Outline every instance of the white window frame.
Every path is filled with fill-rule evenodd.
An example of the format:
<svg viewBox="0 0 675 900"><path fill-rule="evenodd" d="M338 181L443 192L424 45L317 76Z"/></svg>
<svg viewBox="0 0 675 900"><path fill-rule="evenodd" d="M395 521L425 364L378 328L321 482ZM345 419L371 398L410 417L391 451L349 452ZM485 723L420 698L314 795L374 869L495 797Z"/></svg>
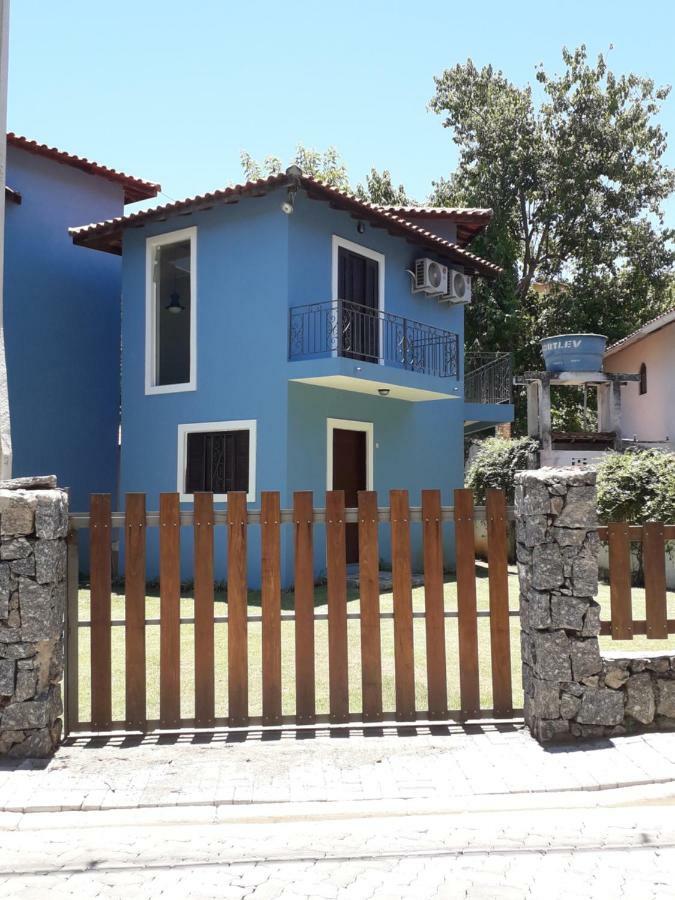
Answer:
<svg viewBox="0 0 675 900"><path fill-rule="evenodd" d="M331 296L334 308L336 308L336 302L340 299L338 295L338 252L340 247L352 252L373 260L378 263L378 309L380 313L384 312L385 306L385 255L368 247L344 238L336 234L332 234ZM381 354L383 348L383 320L379 319L379 349ZM378 360L378 364L383 365L384 359L381 355ZM337 356L337 347L332 352L332 356Z"/></svg>
<svg viewBox="0 0 675 900"><path fill-rule="evenodd" d="M145 395L195 391L197 386L197 253L197 226L169 232L146 239L146 316L145 339ZM190 239L190 378L187 383L167 385L157 385L158 356L157 335L157 293L154 278L154 266L155 252L158 247Z"/></svg>
<svg viewBox="0 0 675 900"><path fill-rule="evenodd" d="M365 432L366 436L366 490L370 491L374 490L374 426L373 422L332 418L327 418L327 450L326 457L327 461L326 478L327 490L333 490L333 430L348 430Z"/></svg>
<svg viewBox="0 0 675 900"><path fill-rule="evenodd" d="M185 492L187 457L187 435L193 433L232 431L245 430L249 431L249 486L246 501L250 503L255 502L256 494L256 458L257 436L257 420L232 420L216 422L202 422L178 425L177 448L177 490L180 495L180 502L189 503L193 502L195 496ZM226 502L228 494L214 494L214 502Z"/></svg>

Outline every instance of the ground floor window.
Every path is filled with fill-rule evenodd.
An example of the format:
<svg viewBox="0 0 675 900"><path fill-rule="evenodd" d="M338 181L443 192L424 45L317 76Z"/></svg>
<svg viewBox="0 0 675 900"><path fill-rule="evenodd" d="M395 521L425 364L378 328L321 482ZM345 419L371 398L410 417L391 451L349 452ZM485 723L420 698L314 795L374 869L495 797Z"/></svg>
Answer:
<svg viewBox="0 0 675 900"><path fill-rule="evenodd" d="M191 501L195 492L207 491L213 492L217 500L225 500L229 491L246 491L248 502L254 502L255 496L256 421L252 420L199 423L178 426L178 490L183 501Z"/></svg>

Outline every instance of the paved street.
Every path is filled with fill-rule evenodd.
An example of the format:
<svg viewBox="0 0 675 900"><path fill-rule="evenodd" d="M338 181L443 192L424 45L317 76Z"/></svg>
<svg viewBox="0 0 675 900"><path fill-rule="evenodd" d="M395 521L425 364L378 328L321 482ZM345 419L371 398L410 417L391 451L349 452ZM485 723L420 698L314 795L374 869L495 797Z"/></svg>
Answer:
<svg viewBox="0 0 675 900"><path fill-rule="evenodd" d="M67 745L49 762L3 760L0 766L0 888L3 898L61 897L310 898L538 898L675 898L675 734L657 734L595 742L571 749L544 750L519 726L477 728L383 730L384 734L340 729L302 738L294 733L236 736L96 740L80 739Z"/></svg>
<svg viewBox="0 0 675 900"><path fill-rule="evenodd" d="M277 821L258 821L209 807L159 811L31 814L4 818L0 887L4 898L81 897L290 898L452 898L585 897L672 898L675 894L675 821L673 806L517 811L494 810L454 814L387 814L384 806L365 815L353 813L328 819L321 810L267 810Z"/></svg>

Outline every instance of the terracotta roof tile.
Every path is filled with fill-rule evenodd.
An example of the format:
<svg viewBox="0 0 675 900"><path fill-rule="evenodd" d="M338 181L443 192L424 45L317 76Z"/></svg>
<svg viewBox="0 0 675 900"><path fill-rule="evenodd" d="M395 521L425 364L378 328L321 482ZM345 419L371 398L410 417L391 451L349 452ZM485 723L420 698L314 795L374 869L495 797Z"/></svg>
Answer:
<svg viewBox="0 0 675 900"><path fill-rule="evenodd" d="M150 199L157 196L161 189L160 185L139 179L90 160L47 145L10 132L7 136L7 142L9 146L13 146L34 154L39 155L121 184L124 189L124 202L129 203L141 200Z"/></svg>
<svg viewBox="0 0 675 900"><path fill-rule="evenodd" d="M147 222L167 219L171 215L186 214L218 204L237 203L241 197L261 196L278 187L295 183L306 191L310 197L331 202L358 217L367 218L371 223L445 255L471 272L491 276L500 275L502 268L472 253L457 243L445 239L380 206L361 200L349 193L330 186L319 180L302 174L279 173L271 176L218 190L102 222L69 229L75 243L117 253L121 253L121 239L123 230L130 227L140 227Z"/></svg>

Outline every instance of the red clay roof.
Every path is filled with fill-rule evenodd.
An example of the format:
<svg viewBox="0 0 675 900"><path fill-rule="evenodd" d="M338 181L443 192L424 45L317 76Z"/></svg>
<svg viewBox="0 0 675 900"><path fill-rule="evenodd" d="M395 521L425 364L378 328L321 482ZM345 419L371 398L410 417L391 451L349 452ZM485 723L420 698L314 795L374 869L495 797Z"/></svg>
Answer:
<svg viewBox="0 0 675 900"><path fill-rule="evenodd" d="M69 229L74 243L115 253L121 253L122 233L125 228L142 226L147 222L167 219L172 215L185 215L220 204L237 203L240 198L262 196L279 187L295 183L306 191L309 197L329 202L337 208L348 211L356 218L369 220L374 226L386 228L390 233L406 237L410 241L431 249L463 266L467 272L494 277L503 271L500 267L463 248L460 244L449 241L380 206L360 200L351 194L328 185L309 176L282 173L230 187L102 222Z"/></svg>
<svg viewBox="0 0 675 900"><path fill-rule="evenodd" d="M161 189L160 185L139 179L90 160L71 154L57 148L51 147L11 132L7 134L8 146L13 146L24 150L82 170L120 184L124 187L124 202L129 203L156 197Z"/></svg>
<svg viewBox="0 0 675 900"><path fill-rule="evenodd" d="M465 247L488 226L492 218L493 210L488 208L443 207L433 206L390 206L381 206L381 208L409 220L436 218L454 222L457 227L457 241L460 246Z"/></svg>

